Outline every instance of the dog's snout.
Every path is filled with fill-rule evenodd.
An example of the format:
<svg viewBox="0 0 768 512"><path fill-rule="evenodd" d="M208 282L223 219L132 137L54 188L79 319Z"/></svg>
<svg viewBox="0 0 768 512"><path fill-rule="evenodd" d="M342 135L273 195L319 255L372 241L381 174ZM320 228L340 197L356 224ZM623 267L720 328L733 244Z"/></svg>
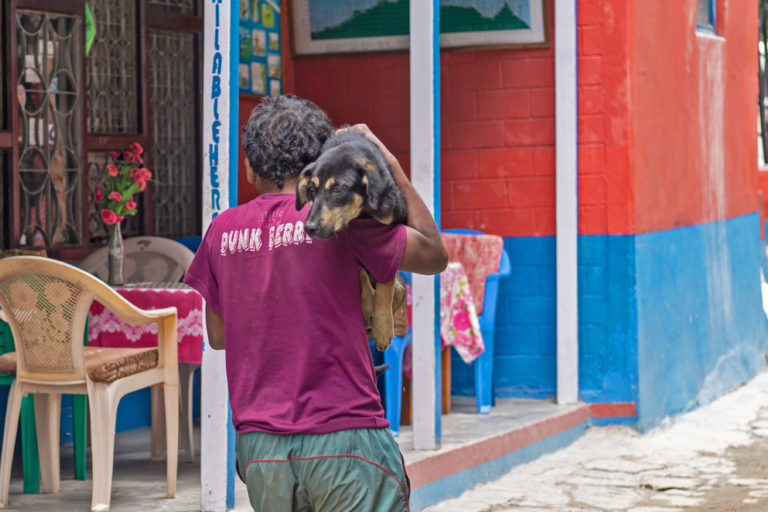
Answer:
<svg viewBox="0 0 768 512"><path fill-rule="evenodd" d="M315 235L317 232L318 228L317 223L313 222L307 222L304 227L305 231L306 232L310 235Z"/></svg>

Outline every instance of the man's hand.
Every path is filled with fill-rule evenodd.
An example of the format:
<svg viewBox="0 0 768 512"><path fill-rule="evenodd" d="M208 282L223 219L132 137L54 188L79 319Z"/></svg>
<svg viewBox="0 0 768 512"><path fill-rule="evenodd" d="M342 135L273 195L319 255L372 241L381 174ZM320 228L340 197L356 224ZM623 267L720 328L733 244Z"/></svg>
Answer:
<svg viewBox="0 0 768 512"><path fill-rule="evenodd" d="M398 161L390 151L370 129L367 124L361 123L352 126L347 129L362 133L368 139L377 145L381 151L390 167L394 178L398 174L406 180L408 179Z"/></svg>
<svg viewBox="0 0 768 512"><path fill-rule="evenodd" d="M427 207L410 182L396 158L365 124L356 124L348 129L360 132L379 147L391 168L393 179L402 191L406 199L408 214L406 223L407 233L406 250L399 268L405 271L409 271L427 275L441 273L445 268L448 261L448 254L441 240L439 231Z"/></svg>

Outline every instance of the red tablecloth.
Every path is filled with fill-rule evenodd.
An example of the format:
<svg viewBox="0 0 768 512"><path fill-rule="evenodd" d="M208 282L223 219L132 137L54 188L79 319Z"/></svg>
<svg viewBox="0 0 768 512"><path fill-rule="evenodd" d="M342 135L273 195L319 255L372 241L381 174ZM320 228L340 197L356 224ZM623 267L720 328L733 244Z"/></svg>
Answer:
<svg viewBox="0 0 768 512"><path fill-rule="evenodd" d="M141 309L156 309L173 306L177 308L178 350L179 362L197 364L201 363L203 337L202 324L202 298L195 290L179 283L153 283L114 288L117 292ZM136 348L157 346L157 327L154 323L141 326L135 326L125 323L95 300L90 309L89 326L89 346L128 347Z"/></svg>
<svg viewBox="0 0 768 512"><path fill-rule="evenodd" d="M466 274L478 314L482 314L486 277L498 270L503 246L503 239L498 235L441 233L441 237L449 256L449 261L461 263Z"/></svg>

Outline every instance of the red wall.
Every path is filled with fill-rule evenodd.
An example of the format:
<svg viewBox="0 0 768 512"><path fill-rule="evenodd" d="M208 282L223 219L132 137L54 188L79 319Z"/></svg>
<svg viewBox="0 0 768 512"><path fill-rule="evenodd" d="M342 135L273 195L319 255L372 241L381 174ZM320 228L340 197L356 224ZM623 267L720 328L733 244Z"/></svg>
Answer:
<svg viewBox="0 0 768 512"><path fill-rule="evenodd" d="M733 216L757 210L756 154L754 130L756 86L754 71L756 36L753 11L739 4L719 5L719 32L724 41L695 35L695 1L673 2L662 0L629 3L619 0L581 0L578 4L579 79L579 222L581 234L622 234L660 230ZM444 51L441 57L441 97L442 227L469 227L508 236L544 236L555 234L554 62L551 48L480 51ZM409 77L407 53L291 58L288 15L283 17L285 90L313 100L326 110L335 124L367 122L409 171ZM241 178L240 200L254 196L252 188ZM241 123L253 104L241 101ZM722 74L701 66L720 61ZM550 41L553 33L553 2L549 2ZM711 127L724 126L719 133Z"/></svg>
<svg viewBox="0 0 768 512"><path fill-rule="evenodd" d="M555 234L554 55L551 43L549 48L482 51L444 51L441 57L441 177L442 227L469 227L506 236L550 236ZM579 217L581 234L632 233L632 196L629 148L629 80L627 15L624 0L585 0L578 2L579 74ZM294 59L296 93L311 99L327 110L335 123L367 122L393 151L407 170L409 153L408 54ZM554 40L553 2L549 2L550 41Z"/></svg>
<svg viewBox="0 0 768 512"><path fill-rule="evenodd" d="M578 54L579 190L579 230L581 234L624 234L633 232L633 195L630 164L629 105L630 92L628 50L630 44L627 20L627 9L625 0L580 0L578 4Z"/></svg>
<svg viewBox="0 0 768 512"><path fill-rule="evenodd" d="M238 204L243 204L254 198L258 195L257 191L254 186L247 182L244 162L246 158L242 150L240 139L243 129L247 123L250 113L260 102L260 97L240 95L238 110L239 121L238 125L240 129L238 135L237 144L238 142Z"/></svg>
<svg viewBox="0 0 768 512"><path fill-rule="evenodd" d="M630 14L633 34L631 99L636 232L646 232L717 220L757 211L757 149L756 145L757 47L756 15L752 3L718 1L718 38L697 34L695 27L695 1L671 2L667 0L649 0L634 3Z"/></svg>
<svg viewBox="0 0 768 512"><path fill-rule="evenodd" d="M442 224L443 228L468 227L507 236L554 235L554 66L552 47L541 49L519 49L484 51L445 51L441 57L441 93ZM294 59L295 93L316 102L326 110L335 124L366 122L398 158L408 173L409 163L409 62L407 53Z"/></svg>

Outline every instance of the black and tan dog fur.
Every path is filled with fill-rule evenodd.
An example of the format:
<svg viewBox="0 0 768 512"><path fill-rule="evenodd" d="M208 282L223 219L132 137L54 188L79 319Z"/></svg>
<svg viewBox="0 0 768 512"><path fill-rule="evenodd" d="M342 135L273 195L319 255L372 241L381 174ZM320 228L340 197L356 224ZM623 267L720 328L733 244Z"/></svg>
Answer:
<svg viewBox="0 0 768 512"><path fill-rule="evenodd" d="M351 221L361 215L367 215L385 224L404 223L407 217L407 209L404 196L394 181L389 165L378 147L361 133L348 130L343 130L330 137L323 146L321 154L317 161L307 166L301 173L297 184L296 207L300 210L308 200L313 203L305 223L305 231L312 236L326 238L347 228ZM399 276L388 283L377 283L371 274L364 269L360 273L362 310L367 329L378 350L384 351L389 345L394 335L393 313L402 303L405 298L405 284Z"/></svg>

